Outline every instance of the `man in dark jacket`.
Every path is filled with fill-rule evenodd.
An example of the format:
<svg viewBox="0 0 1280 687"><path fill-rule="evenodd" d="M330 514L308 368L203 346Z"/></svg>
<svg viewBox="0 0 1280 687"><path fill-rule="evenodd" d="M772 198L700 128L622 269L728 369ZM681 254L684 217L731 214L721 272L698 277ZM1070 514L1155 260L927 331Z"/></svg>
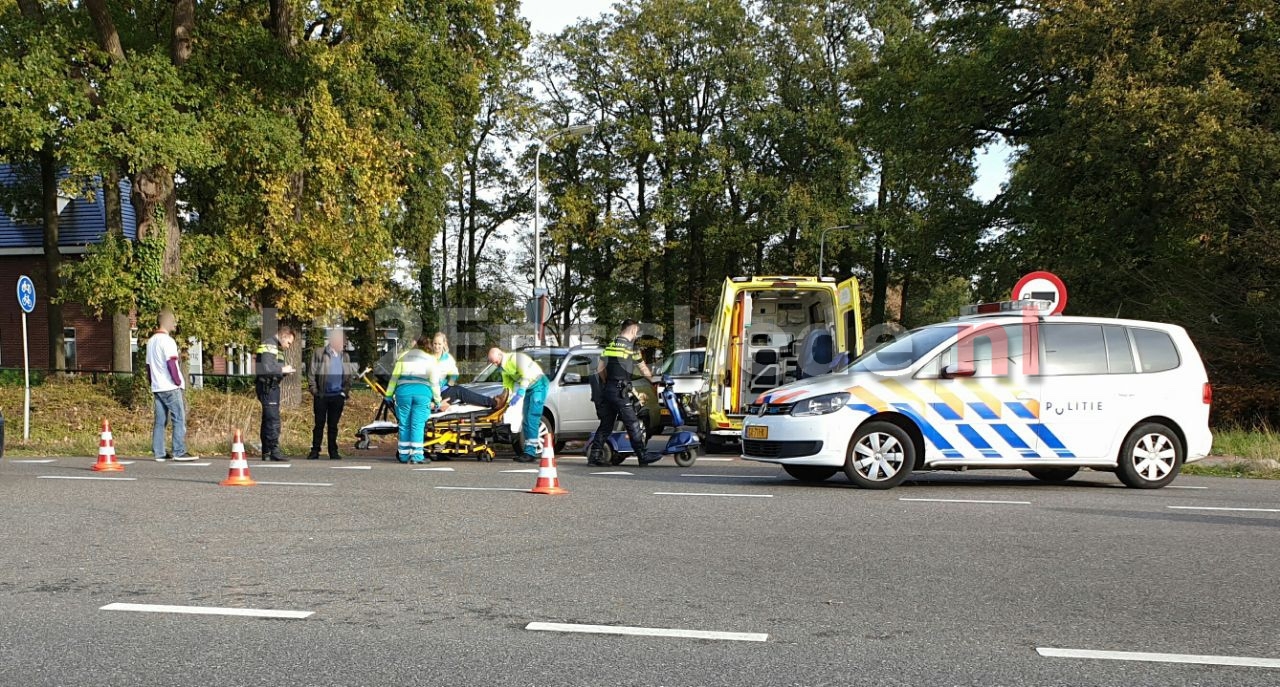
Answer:
<svg viewBox="0 0 1280 687"><path fill-rule="evenodd" d="M281 382L283 377L295 371L293 367L285 363L285 352L293 343L295 336L293 329L288 325L280 325L277 335L257 348L255 356L255 389L262 408L260 431L262 460L287 462L279 447L279 436L281 428L280 406L281 392Z"/></svg>
<svg viewBox="0 0 1280 687"><path fill-rule="evenodd" d="M327 426L328 436L328 455L331 460L341 460L338 445L339 424L351 386L351 366L349 358L344 349L345 343L342 330L335 328L329 332L326 344L317 348L312 352L309 369L310 390L313 396L314 424L311 450L308 456L309 461L319 459L321 442Z"/></svg>

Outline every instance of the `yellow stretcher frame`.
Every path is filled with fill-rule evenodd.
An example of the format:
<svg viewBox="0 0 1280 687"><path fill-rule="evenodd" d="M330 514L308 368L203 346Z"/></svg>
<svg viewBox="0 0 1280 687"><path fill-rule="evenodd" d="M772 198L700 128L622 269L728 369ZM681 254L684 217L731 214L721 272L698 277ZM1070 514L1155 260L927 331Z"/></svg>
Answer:
<svg viewBox="0 0 1280 687"><path fill-rule="evenodd" d="M441 458L472 458L489 463L496 457L492 444L496 428L504 424L503 417L508 405L504 402L502 406L479 418L474 416L441 420L429 419L424 436L424 450L427 456L433 460ZM385 388L370 374L371 370L367 368L360 376L378 396L385 396Z"/></svg>

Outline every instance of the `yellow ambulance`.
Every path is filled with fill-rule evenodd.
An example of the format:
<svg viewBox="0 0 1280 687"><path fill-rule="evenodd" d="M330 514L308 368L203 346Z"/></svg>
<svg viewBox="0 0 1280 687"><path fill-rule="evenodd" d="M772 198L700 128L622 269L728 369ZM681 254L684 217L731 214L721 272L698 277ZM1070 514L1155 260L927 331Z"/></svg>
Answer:
<svg viewBox="0 0 1280 687"><path fill-rule="evenodd" d="M766 277L735 277L726 279L707 340L705 376L698 396L700 436L708 452L722 451L739 442L745 409L762 393L787 383L826 374L859 354L863 348L859 287L856 277L837 284L833 278L774 276Z"/></svg>

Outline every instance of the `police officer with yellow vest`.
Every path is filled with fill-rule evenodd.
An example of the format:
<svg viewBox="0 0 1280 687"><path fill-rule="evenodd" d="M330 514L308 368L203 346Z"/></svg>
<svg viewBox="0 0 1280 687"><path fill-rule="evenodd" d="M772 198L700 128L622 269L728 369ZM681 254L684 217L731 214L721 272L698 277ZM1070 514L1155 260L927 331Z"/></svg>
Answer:
<svg viewBox="0 0 1280 687"><path fill-rule="evenodd" d="M603 454L607 437L612 433L615 422L621 419L627 431L639 464L643 466L661 459L660 454L648 454L646 433L631 402L633 372L637 367L644 376L648 377L652 374L634 344L639 333L639 322L627 319L621 326L620 335L607 346L602 353L597 373L601 387L595 399L600 423L588 452L588 465L605 465Z"/></svg>
<svg viewBox="0 0 1280 687"><path fill-rule="evenodd" d="M294 330L288 325L281 325L275 337L259 346L255 353L255 390L262 407L260 430L262 460L287 462L279 447L279 436L281 428L280 404L281 396L281 381L287 375L294 373L294 368L286 363L284 351L291 346L295 338Z"/></svg>

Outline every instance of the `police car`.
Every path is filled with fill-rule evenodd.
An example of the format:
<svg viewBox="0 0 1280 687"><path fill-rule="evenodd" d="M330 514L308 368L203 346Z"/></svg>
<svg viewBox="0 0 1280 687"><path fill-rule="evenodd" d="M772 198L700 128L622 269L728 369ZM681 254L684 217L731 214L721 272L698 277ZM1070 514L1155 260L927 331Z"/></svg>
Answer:
<svg viewBox="0 0 1280 687"><path fill-rule="evenodd" d="M1143 321L1049 315L1042 300L1017 300L969 307L967 316L909 331L872 349L838 372L770 390L749 406L742 433L743 459L780 464L791 476L804 481L823 481L842 471L859 488L888 489L902 482L912 471L980 468L1023 469L1042 480L1061 483L1085 467L1113 472L1130 488L1161 488L1174 480L1182 465L1206 457L1213 442L1208 422L1212 393L1200 355L1182 327Z"/></svg>

